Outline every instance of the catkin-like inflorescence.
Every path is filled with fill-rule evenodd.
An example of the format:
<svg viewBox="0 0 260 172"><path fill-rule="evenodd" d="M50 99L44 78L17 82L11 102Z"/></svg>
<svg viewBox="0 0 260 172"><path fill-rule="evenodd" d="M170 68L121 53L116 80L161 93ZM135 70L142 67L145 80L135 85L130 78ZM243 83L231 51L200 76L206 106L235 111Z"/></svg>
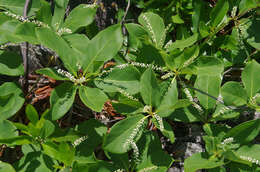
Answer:
<svg viewBox="0 0 260 172"><path fill-rule="evenodd" d="M73 147L76 147L86 140L88 137L89 136L84 136L82 137L81 137L77 139L72 143Z"/></svg>
<svg viewBox="0 0 260 172"><path fill-rule="evenodd" d="M140 172L148 172L153 171L158 169L158 166L150 166L152 167L147 167L139 171Z"/></svg>
<svg viewBox="0 0 260 172"><path fill-rule="evenodd" d="M60 28L57 32L58 35L60 36L64 34L65 33L72 34L72 30L68 28Z"/></svg>
<svg viewBox="0 0 260 172"><path fill-rule="evenodd" d="M164 129L163 119L158 115L155 113L154 112L154 116L157 121L158 122L160 131L163 131Z"/></svg>
<svg viewBox="0 0 260 172"><path fill-rule="evenodd" d="M123 89L119 88L117 89L118 91L119 92L123 95L129 99L134 101L138 101L139 100L135 98L131 95L129 95L131 94L127 92Z"/></svg>
<svg viewBox="0 0 260 172"><path fill-rule="evenodd" d="M61 69L58 69L57 72L62 75L68 78L68 79L76 84L81 84L85 82L86 80L87 79L83 76L77 79L70 73Z"/></svg>
<svg viewBox="0 0 260 172"><path fill-rule="evenodd" d="M200 114L203 114L204 112L200 105L199 105L195 102L194 101L194 100L190 92L187 88L184 88L184 92L186 95L189 101L192 102L192 106L197 109Z"/></svg>
<svg viewBox="0 0 260 172"><path fill-rule="evenodd" d="M155 44L157 42L156 39L156 37L151 25L148 19L144 14L142 17L144 20L146 22L148 31L151 33L152 40Z"/></svg>
<svg viewBox="0 0 260 172"><path fill-rule="evenodd" d="M224 145L234 142L234 138L232 137L230 137L225 139L224 138L223 142L220 143L223 145Z"/></svg>
<svg viewBox="0 0 260 172"><path fill-rule="evenodd" d="M34 20L30 20L22 16L15 14L14 14L10 12L4 12L4 14L15 19L20 21L24 23L33 23L37 25L39 27L51 28L49 26L48 24L47 26L47 24L40 21Z"/></svg>
<svg viewBox="0 0 260 172"><path fill-rule="evenodd" d="M137 133L141 132L141 129L144 123L146 118L142 118L137 124L135 128L133 130L129 137L126 141L123 146L124 148L129 147L133 149L133 153L134 159L137 163L138 162L139 152L138 148L134 140L135 140L135 137L139 134Z"/></svg>
<svg viewBox="0 0 260 172"><path fill-rule="evenodd" d="M240 156L241 159L248 161L255 164L260 165L260 161L254 158L246 156Z"/></svg>

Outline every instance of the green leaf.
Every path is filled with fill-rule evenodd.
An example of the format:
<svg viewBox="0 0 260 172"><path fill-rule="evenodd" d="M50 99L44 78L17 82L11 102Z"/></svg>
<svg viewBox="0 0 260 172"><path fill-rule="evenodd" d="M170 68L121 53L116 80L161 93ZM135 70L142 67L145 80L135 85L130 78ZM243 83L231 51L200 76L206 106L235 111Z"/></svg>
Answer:
<svg viewBox="0 0 260 172"><path fill-rule="evenodd" d="M167 154L163 151L161 147L161 143L158 137L158 136L151 132L146 132L142 138L137 142L137 145L139 149L141 162L137 164L136 169L137 171L142 172L147 171L147 169L151 169L148 171L155 172L163 172L167 171L169 167L170 167L174 160Z"/></svg>
<svg viewBox="0 0 260 172"><path fill-rule="evenodd" d="M54 3L55 8L54 9L54 14L52 18L52 23L53 29L54 27L57 31L63 23L66 10L69 0L55 0Z"/></svg>
<svg viewBox="0 0 260 172"><path fill-rule="evenodd" d="M23 16L23 13L25 1L17 0L1 0L0 3L0 7L4 7L6 9L10 10L12 12L21 16ZM32 15L38 10L40 6L40 2L38 1L32 1L28 8L28 11L27 16L31 16Z"/></svg>
<svg viewBox="0 0 260 172"><path fill-rule="evenodd" d="M138 93L140 90L140 84L139 82L141 74L140 73L136 68L132 66L129 66L123 69L117 68L117 67L112 70L108 75L101 80L100 79L95 81L96 86L102 89L107 92L118 92L119 89L124 91L132 95Z"/></svg>
<svg viewBox="0 0 260 172"><path fill-rule="evenodd" d="M67 143L63 142L58 145L51 142L47 142L47 143L42 144L43 150L44 153L54 159L56 159L62 162L67 166L69 166L71 165L74 158L75 150L76 149L71 148Z"/></svg>
<svg viewBox="0 0 260 172"><path fill-rule="evenodd" d="M142 133L143 130L146 125L146 121L145 119L146 117L142 115L133 115L135 116L130 116L125 119L120 121L114 125L113 126L110 132L105 138L103 145L104 150L108 151L112 153L124 153L131 149L131 145L130 147L131 137L133 136L132 140L133 142L137 141Z"/></svg>
<svg viewBox="0 0 260 172"><path fill-rule="evenodd" d="M128 33L129 31L130 36L134 37L141 40L146 38L148 35L147 31L140 25L139 24L131 23L127 23L126 25L125 23L125 28L126 26Z"/></svg>
<svg viewBox="0 0 260 172"><path fill-rule="evenodd" d="M79 124L78 128L78 132L83 136L86 136L87 138L86 140L77 145L76 146L75 160L80 163L88 163L95 160L94 155L95 157L94 153L95 149L102 143L104 135L105 135L107 131L107 127L105 125L98 121L94 119L90 119Z"/></svg>
<svg viewBox="0 0 260 172"><path fill-rule="evenodd" d="M21 135L23 136L18 136L10 138L8 138L0 139L0 143L3 144L7 144L9 146L14 146L18 145L31 144L32 142L32 138L33 137L29 136Z"/></svg>
<svg viewBox="0 0 260 172"><path fill-rule="evenodd" d="M238 118L240 115L240 113L231 109L232 108L229 108L222 104L217 104L216 110L215 111L212 116L211 121L221 121L230 119L234 118Z"/></svg>
<svg viewBox="0 0 260 172"><path fill-rule="evenodd" d="M175 141L175 135L173 130L172 129L171 125L165 120L163 120L164 129L165 130L161 131L164 136L170 139L170 142L173 144Z"/></svg>
<svg viewBox="0 0 260 172"><path fill-rule="evenodd" d="M196 43L199 39L199 34L195 33L195 34L183 40L177 40L170 45L168 49L170 50L168 51L173 51L175 49L180 48L178 49L183 49L187 47L191 46Z"/></svg>
<svg viewBox="0 0 260 172"><path fill-rule="evenodd" d="M224 84L221 89L221 94L226 105L241 106L246 104L247 102L247 93L245 89L237 82L236 82L231 81Z"/></svg>
<svg viewBox="0 0 260 172"><path fill-rule="evenodd" d="M84 56L84 53L87 53L86 50L85 51L87 45L90 41L86 35L82 34L70 34L62 36L69 44L72 48L73 50L78 51L78 52L83 54Z"/></svg>
<svg viewBox="0 0 260 172"><path fill-rule="evenodd" d="M142 98L146 105L150 105L153 107L158 107L159 103L160 105L160 100L161 98L159 84L158 86L157 80L154 73L150 67L145 71L141 77L140 82L140 86L141 86L140 90Z"/></svg>
<svg viewBox="0 0 260 172"><path fill-rule="evenodd" d="M156 112L159 116L163 117L167 117L172 114L169 114L169 112L173 113L176 109L188 107L191 103L188 99L179 99L175 104L167 105L169 104L161 105L156 111Z"/></svg>
<svg viewBox="0 0 260 172"><path fill-rule="evenodd" d="M69 78L67 78L64 76L60 75L57 71L57 70L50 68L43 68L36 70L36 73L41 74L42 74L56 80L69 80Z"/></svg>
<svg viewBox="0 0 260 172"><path fill-rule="evenodd" d="M260 64L253 60L253 61L247 64L242 73L242 81L244 85L248 95L251 99L260 89L260 78L258 73L260 70Z"/></svg>
<svg viewBox="0 0 260 172"><path fill-rule="evenodd" d="M204 9L208 9L206 7L206 3L202 0L195 0L194 2L193 0L194 14L193 12L192 16L193 32L196 33L194 32L199 32L200 27L200 23L205 17L206 16L207 16L206 12L208 12Z"/></svg>
<svg viewBox="0 0 260 172"><path fill-rule="evenodd" d="M1 30L1 37L5 38L3 39L5 40L0 40L4 43L12 42L13 43L21 43L22 41L19 37L15 35L15 31L17 27L17 25L18 27L20 23L21 25L21 22L14 20L10 20L6 21L3 21L5 22L1 23L0 32ZM7 17L5 16L0 16L1 17Z"/></svg>
<svg viewBox="0 0 260 172"><path fill-rule="evenodd" d="M229 2L226 0L219 0L217 3L217 4L213 9L210 14L211 21L211 25L214 27L219 26L217 25L221 22L228 11L229 9Z"/></svg>
<svg viewBox="0 0 260 172"><path fill-rule="evenodd" d="M239 13L240 15L253 8L256 8L260 6L259 2L256 1L258 0L241 0L239 4Z"/></svg>
<svg viewBox="0 0 260 172"><path fill-rule="evenodd" d="M75 75L76 75L77 69L78 57L78 53L72 50L65 40L60 37L54 32L49 29L45 28L37 28L36 31L37 36L40 43L45 46L51 49L57 53L63 62L65 66L69 71Z"/></svg>
<svg viewBox="0 0 260 172"><path fill-rule="evenodd" d="M245 18L240 20L239 31L240 29L240 37L244 38L245 40L246 38L247 43L253 47L254 48L258 50L260 50L260 41L259 43L260 36L258 30L258 29L260 26L259 15L257 16L252 19L250 18L251 19ZM242 38L238 38L240 39Z"/></svg>
<svg viewBox="0 0 260 172"><path fill-rule="evenodd" d="M0 133L0 139L7 139L17 137L19 133L18 133L17 129L13 123L7 120L4 120L0 121L0 131L3 131L1 132Z"/></svg>
<svg viewBox="0 0 260 172"><path fill-rule="evenodd" d="M88 6L85 4L81 4L79 5L71 11L69 15L66 19L64 24L62 27L71 29L73 33L74 32L76 31L81 27L83 27L88 25L92 23L94 19L96 12L97 7L93 8L89 8L85 7Z"/></svg>
<svg viewBox="0 0 260 172"><path fill-rule="evenodd" d="M33 144L34 145L31 145L27 144L22 146L22 151L24 155L19 161L15 162L14 166L17 171L36 172L43 172L41 171L47 172L51 172L55 171L54 167L52 166L59 165L52 158L42 153L40 147Z"/></svg>
<svg viewBox="0 0 260 172"><path fill-rule="evenodd" d="M81 60L81 65L84 71L84 75L87 72L95 72L100 68L104 61L105 61L109 60L115 56L121 47L122 46L123 38L121 31L121 26L118 24L109 27L103 30L96 35L89 43L86 47L85 53L85 57ZM97 63L98 62L102 64L95 67L95 63Z"/></svg>
<svg viewBox="0 0 260 172"><path fill-rule="evenodd" d="M197 170L204 169L210 169L218 167L224 165L225 163L221 161L213 160L209 160L205 153L195 153L190 157L186 159L185 158L184 164L184 168L185 172L196 172Z"/></svg>
<svg viewBox="0 0 260 172"><path fill-rule="evenodd" d="M15 76L23 75L24 74L24 70L22 62L22 57L17 54L13 52L4 51L0 51L0 74L4 75Z"/></svg>
<svg viewBox="0 0 260 172"><path fill-rule="evenodd" d="M52 17L51 5L45 0L40 0L40 9L36 12L36 16L37 20L42 21L44 23L48 24L49 26L51 25Z"/></svg>
<svg viewBox="0 0 260 172"><path fill-rule="evenodd" d="M10 118L12 116L17 112L18 112L23 105L24 101L25 101L24 99L22 90L17 86L17 84L10 82L6 82L0 86L0 93L1 91L0 100L0 121L6 119Z"/></svg>
<svg viewBox="0 0 260 172"><path fill-rule="evenodd" d="M4 162L0 161L0 172L16 172L14 168L13 169L12 165L9 164Z"/></svg>
<svg viewBox="0 0 260 172"><path fill-rule="evenodd" d="M259 163L260 159L260 153L259 155L260 146L259 144L256 144L252 145L245 145L239 148L236 152L237 155L243 160L244 160L248 161L247 157L251 158L253 161L253 158L255 163L256 159Z"/></svg>
<svg viewBox="0 0 260 172"><path fill-rule="evenodd" d="M14 34L21 39L21 40L26 41L32 44L39 44L38 39L37 41L36 31L35 33L36 25L33 23L20 23L22 24L18 25L16 29Z"/></svg>
<svg viewBox="0 0 260 172"><path fill-rule="evenodd" d="M183 108L177 109L168 117L168 118L174 121L189 123L193 122L202 121L203 121L203 118L196 108L194 108L189 100L184 100L188 103L186 104L190 103L190 105L186 105L188 106Z"/></svg>
<svg viewBox="0 0 260 172"><path fill-rule="evenodd" d="M92 88L85 86L81 86L79 89L79 94L80 98L85 105L91 109L98 112L101 112L103 108L104 103L108 100L108 98L104 92L97 88Z"/></svg>
<svg viewBox="0 0 260 172"><path fill-rule="evenodd" d="M71 83L69 82L65 82L57 87L53 90L50 97L51 111L51 116L52 120L56 120L60 118L66 114L71 107L74 101L75 95L76 95L77 87Z"/></svg>
<svg viewBox="0 0 260 172"><path fill-rule="evenodd" d="M160 16L156 14L151 12L149 12L141 14L138 18L139 23L143 25L146 30L149 34L151 39L156 45L157 47L161 48L164 44L165 39L166 35L165 30L165 26L163 20Z"/></svg>
<svg viewBox="0 0 260 172"><path fill-rule="evenodd" d="M159 105L158 109L167 109L167 111L164 110L164 114L158 114L158 115L163 117L168 116L174 111L170 111L169 109L171 106L176 104L178 100L178 95L177 82L175 79L169 86L167 91L163 97L162 96L162 100L160 106Z"/></svg>
<svg viewBox="0 0 260 172"><path fill-rule="evenodd" d="M29 103L26 107L26 110L25 110L27 118L28 118L33 125L37 125L35 124L39 121L39 117L38 113L34 107L30 104Z"/></svg>
<svg viewBox="0 0 260 172"><path fill-rule="evenodd" d="M198 60L198 75L219 75L223 72L224 68L224 64L223 63L220 59L214 57L206 56L204 57L200 57Z"/></svg>
<svg viewBox="0 0 260 172"><path fill-rule="evenodd" d="M177 14L171 17L173 22L174 23L179 24L183 24L184 22L182 18Z"/></svg>
<svg viewBox="0 0 260 172"><path fill-rule="evenodd" d="M216 100L209 96L215 96L213 97L218 98L220 90L221 80L221 73L222 73L224 69L224 65L223 64L219 59L211 57L201 57L198 62L198 74L194 87L210 95L207 95L201 92L197 91L196 94L199 100L203 107L207 110L213 109L216 103Z"/></svg>
<svg viewBox="0 0 260 172"><path fill-rule="evenodd" d="M196 88L208 94L217 98L219 96L221 81L221 77L219 76L201 75L199 75L196 80L195 84L195 88ZM200 92L196 92L197 97L199 100L201 105L207 110L213 109L216 103L216 100L209 96Z"/></svg>
<svg viewBox="0 0 260 172"><path fill-rule="evenodd" d="M251 141L259 134L260 128L260 119L255 120L247 121L236 126L229 131L227 133L225 137L227 138L229 137L233 137L235 141L241 144L245 144L250 142Z"/></svg>

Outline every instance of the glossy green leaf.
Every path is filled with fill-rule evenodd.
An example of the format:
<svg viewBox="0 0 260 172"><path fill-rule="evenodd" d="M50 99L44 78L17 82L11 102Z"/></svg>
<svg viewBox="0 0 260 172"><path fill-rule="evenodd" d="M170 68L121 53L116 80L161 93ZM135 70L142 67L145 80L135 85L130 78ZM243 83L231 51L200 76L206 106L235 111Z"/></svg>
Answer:
<svg viewBox="0 0 260 172"><path fill-rule="evenodd" d="M12 165L5 162L0 161L0 172L16 172L14 168L13 169Z"/></svg>
<svg viewBox="0 0 260 172"><path fill-rule="evenodd" d="M158 109L163 109L163 108L167 109L168 112L164 111L165 114L161 114L161 113L157 115L164 116L169 116L172 112L171 110L170 112L168 108L177 103L178 99L178 97L177 82L175 79L173 83L172 81L168 88L167 92L165 94L162 98L162 100L160 106L159 105Z"/></svg>
<svg viewBox="0 0 260 172"><path fill-rule="evenodd" d="M200 103L204 108L208 110L214 108L216 101L215 99L209 96L210 95L216 97L216 99L219 95L220 90L221 80L220 76L201 75L199 75L196 80L195 84L195 88L196 88L206 93L208 93L207 94L202 93L197 91L196 93L198 100L199 98Z"/></svg>
<svg viewBox="0 0 260 172"><path fill-rule="evenodd" d="M254 139L259 133L260 129L260 119L256 119L258 120L253 120L247 121L238 125L234 127L228 132L227 133L225 137L227 138L229 137L233 137L236 142L243 144L248 143Z"/></svg>
<svg viewBox="0 0 260 172"><path fill-rule="evenodd" d="M0 3L0 7L4 7L6 9L10 10L12 12L21 16L23 16L23 13L25 1L17 0L1 0ZM38 1L33 1L29 7L28 8L28 14L26 15L30 16L34 14L39 8L40 6L40 2Z"/></svg>
<svg viewBox="0 0 260 172"><path fill-rule="evenodd" d="M236 153L241 159L246 160L248 161L247 157L250 157L253 161L253 158L255 163L257 159L258 163L260 160L260 153L259 155L260 146L259 144L255 144L253 145L245 145L239 148L236 152Z"/></svg>
<svg viewBox="0 0 260 172"><path fill-rule="evenodd" d="M133 140L134 142L138 140L147 122L142 120L147 117L140 115L133 115L135 116L130 116L125 119L120 121L114 125L113 126L110 132L105 138L103 145L104 150L108 151L112 153L124 153L131 149L131 147L130 143L132 135L134 136Z"/></svg>
<svg viewBox="0 0 260 172"><path fill-rule="evenodd" d="M167 154L163 151L161 147L161 143L158 137L158 136L151 132L146 132L142 138L138 141L137 145L140 153L140 157L141 161L142 162L138 163L136 167L137 171L146 171L146 169L149 169L149 171L154 172L163 172L167 171L169 167L170 167L174 160Z"/></svg>
<svg viewBox="0 0 260 172"><path fill-rule="evenodd" d="M51 116L52 120L56 120L60 118L66 114L71 107L74 101L75 95L76 95L77 87L73 84L69 82L65 82L57 87L52 91L50 99L51 109Z"/></svg>
<svg viewBox="0 0 260 172"><path fill-rule="evenodd" d="M36 31L37 36L40 43L45 46L51 49L57 53L63 62L65 66L71 73L76 75L77 68L78 58L78 54L70 48L70 47L65 40L60 37L54 32L49 29L45 28L37 28Z"/></svg>
<svg viewBox="0 0 260 172"><path fill-rule="evenodd" d="M91 109L98 112L101 112L103 108L104 103L108 100L108 98L104 92L97 88L92 88L85 86L81 86L79 89L79 94L80 98L85 105Z"/></svg>
<svg viewBox="0 0 260 172"><path fill-rule="evenodd" d="M172 51L177 48L182 49L183 49L187 47L191 46L196 43L199 39L199 34L195 33L195 34L183 40L177 40L171 44L169 48L168 47L169 51Z"/></svg>
<svg viewBox="0 0 260 172"><path fill-rule="evenodd" d="M260 50L260 44L259 39L260 41L260 36L258 30L258 29L260 26L259 15L251 19L245 18L240 20L240 24L241 23L239 26L240 34L242 38L246 39L246 42L254 48L258 50ZM259 2L258 4L260 4Z"/></svg>
<svg viewBox="0 0 260 172"><path fill-rule="evenodd" d="M62 27L71 29L72 31L73 32L74 32L81 27L87 26L88 25L92 23L94 19L96 12L97 6L93 8L88 8L86 4L81 4L79 5L71 11L69 15L66 19L64 24Z"/></svg>
<svg viewBox="0 0 260 172"><path fill-rule="evenodd" d="M186 159L185 158L184 164L184 168L185 172L196 172L197 170L204 169L210 169L218 167L224 165L224 162L215 160L209 160L205 153L195 153L190 157Z"/></svg>
<svg viewBox="0 0 260 172"><path fill-rule="evenodd" d="M228 11L229 9L229 2L226 0L219 0L217 3L217 4L213 9L210 14L211 21L211 25L214 27L219 26L217 25L221 22Z"/></svg>
<svg viewBox="0 0 260 172"><path fill-rule="evenodd" d="M18 111L19 111L22 106L23 106L24 100L23 93L21 89L19 88L17 84L10 82L6 82L0 86L0 93L1 91L0 100L0 121L6 119L10 118L12 116Z"/></svg>
<svg viewBox="0 0 260 172"><path fill-rule="evenodd" d="M21 40L26 41L32 44L39 44L38 39L37 41L36 31L35 33L36 25L33 23L20 23L22 24L18 25L16 29L14 34L21 39Z"/></svg>
<svg viewBox="0 0 260 172"><path fill-rule="evenodd" d="M0 139L5 139L17 137L19 133L18 133L17 129L13 123L7 120L4 120L0 121L0 131L3 131L1 132L0 133Z"/></svg>
<svg viewBox="0 0 260 172"><path fill-rule="evenodd" d="M141 87L140 90L142 98L146 105L151 105L152 107L156 107L160 104L160 100L161 98L159 84L158 86L157 80L154 73L150 67L145 71L141 77L140 82Z"/></svg>
<svg viewBox="0 0 260 172"><path fill-rule="evenodd" d="M140 73L135 67L130 66L122 69L118 68L116 68L105 77L101 80L100 79L95 81L96 86L102 89L107 92L118 92L119 90L123 90L128 93L132 95L138 93L140 90L140 84L139 82L141 74Z"/></svg>
<svg viewBox="0 0 260 172"><path fill-rule="evenodd" d="M206 56L204 57L200 57L198 60L198 75L213 75L211 76L219 75L223 72L224 68L224 66L223 62L219 59L214 57Z"/></svg>
<svg viewBox="0 0 260 172"><path fill-rule="evenodd" d="M146 30L149 34L151 39L156 45L158 47L162 47L164 44L165 39L166 35L165 31L165 27L163 19L158 15L154 13L150 12L146 12L146 13L141 14L138 19L139 23L143 25Z"/></svg>
<svg viewBox="0 0 260 172"><path fill-rule="evenodd" d="M52 18L52 25L57 31L63 23L66 10L69 0L55 0L54 3L54 14Z"/></svg>
<svg viewBox="0 0 260 172"><path fill-rule="evenodd" d="M85 51L86 51L85 57L82 59L81 64L82 68L84 71L84 73L89 72L94 72L98 70L100 68L104 61L110 60L110 59L114 57L121 47L122 46L123 38L121 31L121 26L119 24L108 27L100 32L91 40L87 46ZM100 64L96 63L101 63L101 65ZM97 65L97 66L94 65L98 64Z"/></svg>
<svg viewBox="0 0 260 172"><path fill-rule="evenodd" d="M57 71L57 70L50 68L43 68L36 70L36 73L41 74L42 74L56 80L70 80L64 76L60 75Z"/></svg>
<svg viewBox="0 0 260 172"><path fill-rule="evenodd" d="M48 24L50 27L52 19L51 4L50 4L45 0L40 0L40 9L36 12L36 16L37 20L42 21L44 23Z"/></svg>
<svg viewBox="0 0 260 172"><path fill-rule="evenodd" d="M156 111L157 114L162 117L168 117L173 112L177 109L182 108L188 107L191 103L188 99L180 99L174 104L168 105L170 104L161 105ZM171 112L170 114L168 113Z"/></svg>
<svg viewBox="0 0 260 172"><path fill-rule="evenodd" d="M254 60L253 61L247 64L242 73L242 81L244 85L248 95L251 99L260 89L260 78L258 73L260 70L260 64Z"/></svg>
<svg viewBox="0 0 260 172"><path fill-rule="evenodd" d="M54 143L50 142L49 142L42 144L43 150L44 153L54 159L56 159L62 162L67 166L70 166L73 160L74 156L75 150L68 145L67 143L63 142L58 145Z"/></svg>
<svg viewBox="0 0 260 172"><path fill-rule="evenodd" d="M162 132L163 135L169 139L171 140L169 141L173 144L175 141L175 135L173 130L170 124L165 120L163 120L164 130Z"/></svg>
<svg viewBox="0 0 260 172"><path fill-rule="evenodd" d="M69 44L72 48L73 50L78 51L78 52L83 54L84 56L84 53L87 53L86 50L85 51L87 45L90 41L87 36L86 36L83 34L68 34L70 35L66 35L62 36Z"/></svg>
<svg viewBox="0 0 260 172"><path fill-rule="evenodd" d="M24 74L24 70L22 62L22 57L17 54L13 52L4 51L0 51L0 74L4 75L15 76L23 75Z"/></svg>
<svg viewBox="0 0 260 172"><path fill-rule="evenodd" d="M92 162L95 160L94 156L95 158L94 152L97 147L102 143L104 135L105 135L107 131L107 127L105 125L98 121L94 119L90 119L88 120L83 122L79 124L78 128L78 132L80 133L83 138L83 136L87 137L87 139L76 146L75 159L77 162L82 163L87 163Z"/></svg>
<svg viewBox="0 0 260 172"><path fill-rule="evenodd" d="M260 6L259 2L256 1L258 0L241 0L239 4L239 14L242 14L251 9L256 8Z"/></svg>
<svg viewBox="0 0 260 172"><path fill-rule="evenodd" d="M221 94L226 105L241 106L246 104L247 102L247 93L243 87L237 82L236 82L231 81L224 84L221 89Z"/></svg>
<svg viewBox="0 0 260 172"><path fill-rule="evenodd" d="M39 117L38 113L34 107L30 104L29 103L26 107L26 110L25 110L27 118L29 119L32 124L37 125L35 124L39 121Z"/></svg>
<svg viewBox="0 0 260 172"><path fill-rule="evenodd" d="M17 171L36 172L43 172L41 171L48 172L52 172L56 169L53 166L58 164L52 158L46 155L41 152L40 148L35 145L31 145L27 144L22 146L22 151L24 155L19 161L14 164L14 166Z"/></svg>

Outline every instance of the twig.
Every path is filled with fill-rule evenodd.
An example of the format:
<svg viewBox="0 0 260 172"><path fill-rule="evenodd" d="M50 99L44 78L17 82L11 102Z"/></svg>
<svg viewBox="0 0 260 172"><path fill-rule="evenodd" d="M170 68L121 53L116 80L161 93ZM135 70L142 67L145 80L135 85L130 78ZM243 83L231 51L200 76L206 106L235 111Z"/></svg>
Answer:
<svg viewBox="0 0 260 172"><path fill-rule="evenodd" d="M125 13L121 22L121 24L124 24L125 20L126 17L130 7L131 1L132 0L128 0L128 3L126 8Z"/></svg>
<svg viewBox="0 0 260 172"><path fill-rule="evenodd" d="M24 76L23 80L22 84L23 82L23 87L26 93L27 93L28 89L28 45L29 47L28 42L26 42L21 45L21 50L23 58L24 68ZM28 7L30 2L30 0L25 0L25 3L23 11L23 17L26 18L27 18Z"/></svg>

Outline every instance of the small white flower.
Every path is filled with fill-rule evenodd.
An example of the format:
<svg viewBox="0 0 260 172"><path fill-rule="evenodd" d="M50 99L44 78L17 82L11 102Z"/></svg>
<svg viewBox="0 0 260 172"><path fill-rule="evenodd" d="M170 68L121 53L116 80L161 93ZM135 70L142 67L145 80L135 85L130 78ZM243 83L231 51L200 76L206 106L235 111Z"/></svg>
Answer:
<svg viewBox="0 0 260 172"><path fill-rule="evenodd" d="M76 147L86 140L87 140L88 136L84 136L82 137L81 137L76 140L72 143L73 147Z"/></svg>

